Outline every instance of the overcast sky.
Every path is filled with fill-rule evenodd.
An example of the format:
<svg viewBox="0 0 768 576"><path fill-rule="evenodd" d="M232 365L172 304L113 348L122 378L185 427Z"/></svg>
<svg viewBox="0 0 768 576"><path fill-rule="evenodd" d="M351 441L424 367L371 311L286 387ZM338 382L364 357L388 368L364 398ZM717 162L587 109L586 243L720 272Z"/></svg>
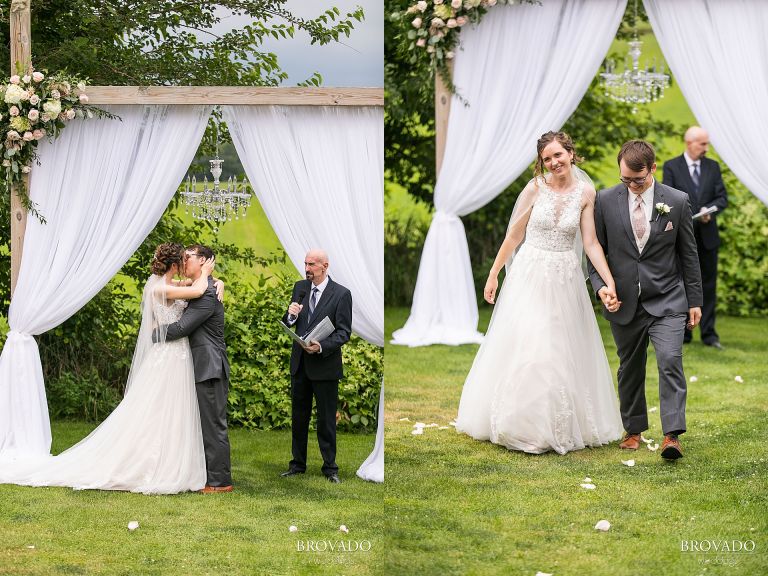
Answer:
<svg viewBox="0 0 768 576"><path fill-rule="evenodd" d="M283 86L292 86L311 77L314 72L319 72L323 78L323 87L383 87L383 47L384 9L382 0L288 0L286 6L294 15L304 18L314 18L330 7L338 7L342 16L359 5L365 10L365 21L356 24L348 39L342 35L342 43L333 43L323 46L311 45L308 34L298 30L293 39L265 41L264 50L276 53L281 67L290 76ZM248 24L248 18L231 16L222 17L222 23L212 30L218 32Z"/></svg>

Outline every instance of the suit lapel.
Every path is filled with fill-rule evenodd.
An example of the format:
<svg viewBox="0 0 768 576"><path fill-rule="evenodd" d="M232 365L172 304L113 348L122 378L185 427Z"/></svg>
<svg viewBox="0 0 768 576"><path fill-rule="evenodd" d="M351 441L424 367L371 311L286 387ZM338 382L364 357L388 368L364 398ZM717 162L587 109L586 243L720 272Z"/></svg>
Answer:
<svg viewBox="0 0 768 576"><path fill-rule="evenodd" d="M637 245L632 228L629 211L628 200L628 189L622 185L616 197L616 206L618 218L622 223L626 233L632 246L637 250Z"/></svg>
<svg viewBox="0 0 768 576"><path fill-rule="evenodd" d="M644 248L644 252L648 250L648 248L652 243L657 235L662 230L661 226L666 224L669 220L669 216L660 214L655 208L657 204L664 203L664 191L661 183L657 181L654 184L654 195L652 207L652 212L649 237Z"/></svg>

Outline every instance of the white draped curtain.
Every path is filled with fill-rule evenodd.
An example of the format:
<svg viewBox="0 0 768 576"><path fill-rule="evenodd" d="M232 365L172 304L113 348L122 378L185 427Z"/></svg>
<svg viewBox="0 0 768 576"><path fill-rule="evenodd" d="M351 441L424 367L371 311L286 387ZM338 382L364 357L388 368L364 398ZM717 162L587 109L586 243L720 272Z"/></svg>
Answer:
<svg viewBox="0 0 768 576"><path fill-rule="evenodd" d="M768 37L768 6L764 0L643 0L655 35L677 83L697 120L709 132L712 143L723 160L745 186L768 206L768 175L763 167L768 156L768 115L765 110L768 99Z"/></svg>
<svg viewBox="0 0 768 576"><path fill-rule="evenodd" d="M260 202L281 243L298 271L303 276L305 255L309 248L322 248L329 253L331 277L351 290L353 297L353 330L366 340L380 346L384 344L383 278L383 108L369 107L224 106L223 113L237 151ZM382 446L379 455L376 449L363 468L381 467L383 481L383 418L379 417L376 446ZM383 393L382 389L379 412L383 411Z"/></svg>
<svg viewBox="0 0 768 576"><path fill-rule="evenodd" d="M0 360L0 456L48 454L50 450L51 434L40 357L34 337L59 325L80 309L114 276L140 245L159 220L193 158L205 129L210 111L210 106L132 106L107 107L123 120L96 119L72 122L55 143L42 142L39 150L41 162L32 172L29 194L47 220L45 225L30 216L26 229L21 267L8 318L10 329Z"/></svg>
<svg viewBox="0 0 768 576"><path fill-rule="evenodd" d="M458 92L469 105L454 96L451 106L445 154L434 192L435 214L425 241L410 316L404 327L393 333L393 343L413 346L480 342L483 335L477 331L478 312L465 231L459 217L477 210L499 194L530 165L536 154L535 143L542 133L560 128L576 108L594 77L616 33L626 6L626 0L547 0L540 5L497 6L487 12L480 26L462 29L461 48L457 53L453 78Z"/></svg>

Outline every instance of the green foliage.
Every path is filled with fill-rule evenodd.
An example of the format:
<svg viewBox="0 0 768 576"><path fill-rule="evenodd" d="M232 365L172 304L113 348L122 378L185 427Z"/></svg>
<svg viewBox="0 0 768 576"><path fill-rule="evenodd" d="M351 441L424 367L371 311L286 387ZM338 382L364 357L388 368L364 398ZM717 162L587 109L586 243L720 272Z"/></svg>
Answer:
<svg viewBox="0 0 768 576"><path fill-rule="evenodd" d="M717 311L740 316L757 315L768 315L768 208L742 185L728 168L723 165L723 175L729 199L729 207L717 218L722 243L719 252L717 293L718 297Z"/></svg>
<svg viewBox="0 0 768 576"><path fill-rule="evenodd" d="M229 398L230 422L247 427L267 430L290 426L291 414L289 365L291 352L291 340L281 329L277 321L285 312L287 302L296 279L285 275L267 276L262 274L248 283L237 282L230 285L227 300L237 300L238 306L226 306L226 329L229 357L232 368ZM383 374L383 350L356 337L342 348L343 354L345 378L341 381L339 391L338 426L340 430L371 430L375 428L380 385Z"/></svg>
<svg viewBox="0 0 768 576"><path fill-rule="evenodd" d="M431 214L426 204L409 196L401 186L387 182L385 186L385 281L384 292L386 305L404 305L410 302L415 286L422 248L431 220Z"/></svg>
<svg viewBox="0 0 768 576"><path fill-rule="evenodd" d="M57 420L66 419L84 419L91 422L97 422L104 419L114 408L118 404L122 397L121 393L101 379L96 370L91 367L80 373L65 372L58 378L51 380L48 385L47 393L50 418Z"/></svg>

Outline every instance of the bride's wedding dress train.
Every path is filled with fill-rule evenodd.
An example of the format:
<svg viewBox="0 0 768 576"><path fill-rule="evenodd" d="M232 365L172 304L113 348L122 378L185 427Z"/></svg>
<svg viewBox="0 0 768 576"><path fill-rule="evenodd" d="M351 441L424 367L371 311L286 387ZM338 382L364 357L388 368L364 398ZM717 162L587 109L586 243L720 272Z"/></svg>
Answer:
<svg viewBox="0 0 768 576"><path fill-rule="evenodd" d="M191 352L187 337L179 340L151 345L143 360L132 373L126 395L117 407L91 434L74 446L56 456L46 456L0 464L0 482L34 486L64 486L81 489L121 490L151 494L168 494L202 489L206 482L206 468ZM186 306L186 301L177 300L170 305L154 304L154 314L161 323L168 324L177 321Z"/></svg>

